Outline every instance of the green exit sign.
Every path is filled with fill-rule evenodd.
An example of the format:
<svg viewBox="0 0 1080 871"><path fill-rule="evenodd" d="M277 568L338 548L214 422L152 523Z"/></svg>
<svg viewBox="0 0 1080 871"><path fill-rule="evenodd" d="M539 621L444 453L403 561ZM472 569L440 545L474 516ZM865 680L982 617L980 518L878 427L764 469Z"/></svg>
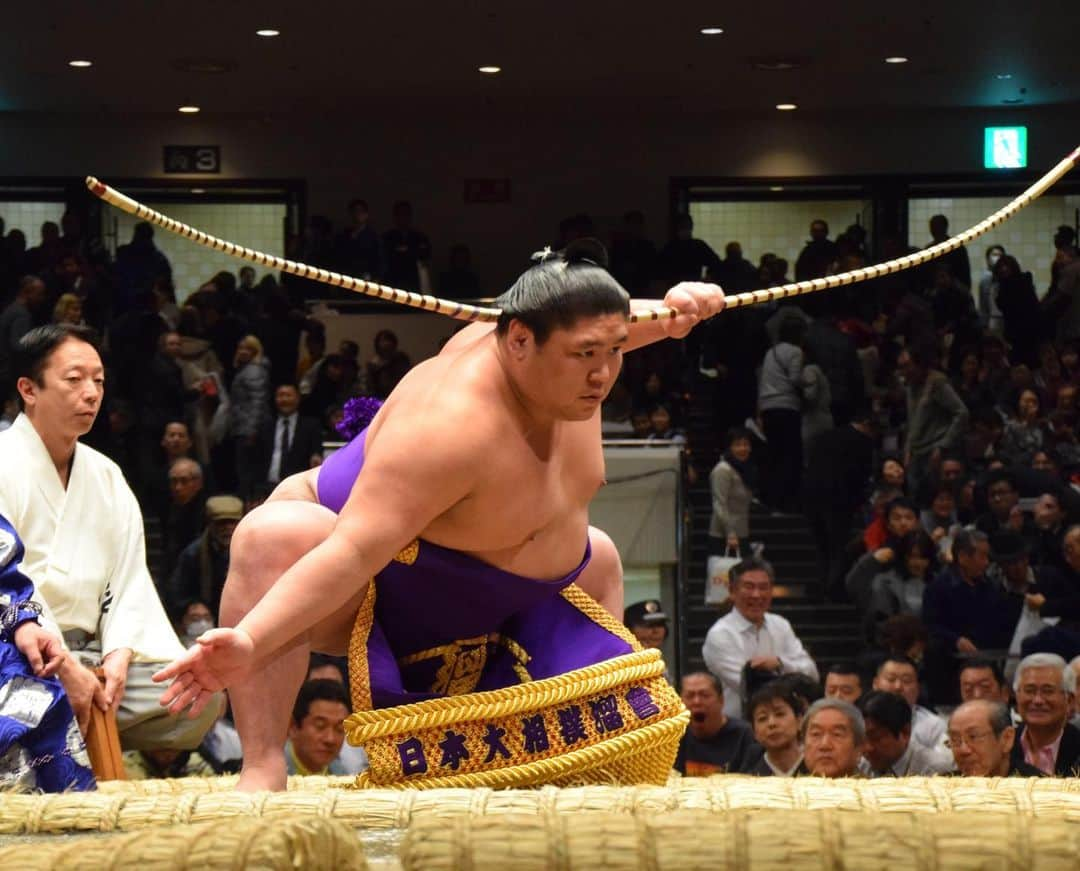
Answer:
<svg viewBox="0 0 1080 871"><path fill-rule="evenodd" d="M984 129L984 167L990 169L1010 169L1027 167L1027 128L1023 126L1016 127L988 127Z"/></svg>

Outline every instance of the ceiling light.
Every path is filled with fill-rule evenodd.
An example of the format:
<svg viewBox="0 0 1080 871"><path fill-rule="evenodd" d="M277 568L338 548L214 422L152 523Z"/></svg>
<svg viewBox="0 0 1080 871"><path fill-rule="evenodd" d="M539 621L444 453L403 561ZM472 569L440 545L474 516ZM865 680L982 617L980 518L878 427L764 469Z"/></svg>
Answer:
<svg viewBox="0 0 1080 871"><path fill-rule="evenodd" d="M700 28L700 34L708 36L719 35L724 32L722 28L713 26L708 27Z"/></svg>
<svg viewBox="0 0 1080 871"><path fill-rule="evenodd" d="M793 103L779 103L774 107L778 110L783 111L791 111L796 109L797 105Z"/></svg>
<svg viewBox="0 0 1080 871"><path fill-rule="evenodd" d="M280 31L275 29L261 29L256 31L256 34L261 37L275 37L280 35Z"/></svg>
<svg viewBox="0 0 1080 871"><path fill-rule="evenodd" d="M501 66L491 65L477 67L478 71L484 74L492 75L500 73L502 70Z"/></svg>
<svg viewBox="0 0 1080 871"><path fill-rule="evenodd" d="M889 56L884 59L885 63L890 64L902 64L907 63L909 59L903 56Z"/></svg>
<svg viewBox="0 0 1080 871"><path fill-rule="evenodd" d="M998 74L994 77L999 80L1009 80L1012 78L1012 74L1008 73Z"/></svg>
<svg viewBox="0 0 1080 871"><path fill-rule="evenodd" d="M192 105L183 105L178 108L178 111L185 114L194 114L200 112L200 107Z"/></svg>
<svg viewBox="0 0 1080 871"><path fill-rule="evenodd" d="M205 194L206 190L202 188L192 188L190 190L191 194Z"/></svg>
<svg viewBox="0 0 1080 871"><path fill-rule="evenodd" d="M69 66L77 68L86 68L92 66L92 62L88 60L77 59L69 61Z"/></svg>
<svg viewBox="0 0 1080 871"><path fill-rule="evenodd" d="M783 186L770 186L769 189L772 192L779 192L784 190Z"/></svg>
<svg viewBox="0 0 1080 871"><path fill-rule="evenodd" d="M1015 98L1007 98L1000 101L1004 104L1009 105L1015 105L1020 104L1024 102L1023 98L1017 97Z"/></svg>

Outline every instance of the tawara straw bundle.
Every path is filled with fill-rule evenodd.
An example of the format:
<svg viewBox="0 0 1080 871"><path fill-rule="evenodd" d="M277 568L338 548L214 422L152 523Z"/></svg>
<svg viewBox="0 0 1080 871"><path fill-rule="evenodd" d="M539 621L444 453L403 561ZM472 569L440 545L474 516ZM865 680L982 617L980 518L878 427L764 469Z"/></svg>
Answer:
<svg viewBox="0 0 1080 871"><path fill-rule="evenodd" d="M416 818L406 833L399 856L405 871L441 871L445 869L497 869L501 871L531 871L537 869L600 869L607 871L639 871L783 868L787 871L834 871L838 869L886 869L890 871L938 871L945 869L993 869L1003 871L1055 871L1076 868L1080 851L1080 822L985 810L978 816L957 813L925 814L845 813L837 810L737 811L723 814L686 810L651 816L596 814L583 818L517 814L449 819Z"/></svg>
<svg viewBox="0 0 1080 871"><path fill-rule="evenodd" d="M367 868L362 846L354 831L338 821L308 817L296 820L231 819L195 826L176 826L118 835L42 840L0 848L0 868L30 871L59 868L108 869L112 871L146 871L185 869L236 871L254 869L281 871L360 871Z"/></svg>
<svg viewBox="0 0 1080 871"><path fill-rule="evenodd" d="M111 784L97 793L46 795L7 795L0 804L0 835L130 831L179 823L199 823L239 816L285 820L311 816L335 819L360 829L404 828L417 818L498 817L523 814L534 817L573 817L585 814L617 814L640 819L685 810L720 814L737 811L835 810L848 812L941 814L998 813L1080 823L1080 781L1072 779L1036 779L915 778L868 780L760 778L730 775L709 778L675 778L666 786L594 786L516 790L468 789L394 790L337 788L351 782L349 778L292 778L287 792L248 794L231 792L235 778L196 778Z"/></svg>

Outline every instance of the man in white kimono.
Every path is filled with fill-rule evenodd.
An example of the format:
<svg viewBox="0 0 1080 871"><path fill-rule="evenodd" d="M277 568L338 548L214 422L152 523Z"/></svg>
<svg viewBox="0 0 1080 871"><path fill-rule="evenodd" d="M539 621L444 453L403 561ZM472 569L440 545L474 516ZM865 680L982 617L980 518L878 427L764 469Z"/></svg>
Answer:
<svg viewBox="0 0 1080 871"><path fill-rule="evenodd" d="M68 652L58 674L82 727L87 722L91 705L114 708L124 749L195 748L219 712L216 704L195 721L171 715L157 704L158 690L152 688L149 675L184 652L169 622L146 566L142 517L135 498L116 463L77 440L89 431L100 408L104 387L104 371L91 330L66 324L39 327L22 338L15 349L13 368L23 411L11 427L0 434L0 511L20 532L26 548L22 569L35 584L35 599L43 606L42 625L63 638ZM106 681L103 688L91 669L100 664Z"/></svg>

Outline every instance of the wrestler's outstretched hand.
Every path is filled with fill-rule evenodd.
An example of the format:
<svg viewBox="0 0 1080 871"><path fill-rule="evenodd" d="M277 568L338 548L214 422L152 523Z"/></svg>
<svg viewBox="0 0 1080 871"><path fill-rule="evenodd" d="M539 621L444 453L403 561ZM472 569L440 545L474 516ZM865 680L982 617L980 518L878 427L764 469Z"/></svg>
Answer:
<svg viewBox="0 0 1080 871"><path fill-rule="evenodd" d="M718 285L701 282L682 282L669 290L663 301L665 306L675 309L679 314L673 318L667 318L661 321L664 331L669 337L678 339L686 336L695 325L719 313L724 307L724 292Z"/></svg>
<svg viewBox="0 0 1080 871"><path fill-rule="evenodd" d="M250 636L241 630L228 628L218 628L203 633L183 656L153 675L152 680L159 683L172 679L172 683L160 698L160 703L175 715L189 707L189 717L196 718L210 701L213 693L235 684L249 675L254 666L254 645Z"/></svg>

